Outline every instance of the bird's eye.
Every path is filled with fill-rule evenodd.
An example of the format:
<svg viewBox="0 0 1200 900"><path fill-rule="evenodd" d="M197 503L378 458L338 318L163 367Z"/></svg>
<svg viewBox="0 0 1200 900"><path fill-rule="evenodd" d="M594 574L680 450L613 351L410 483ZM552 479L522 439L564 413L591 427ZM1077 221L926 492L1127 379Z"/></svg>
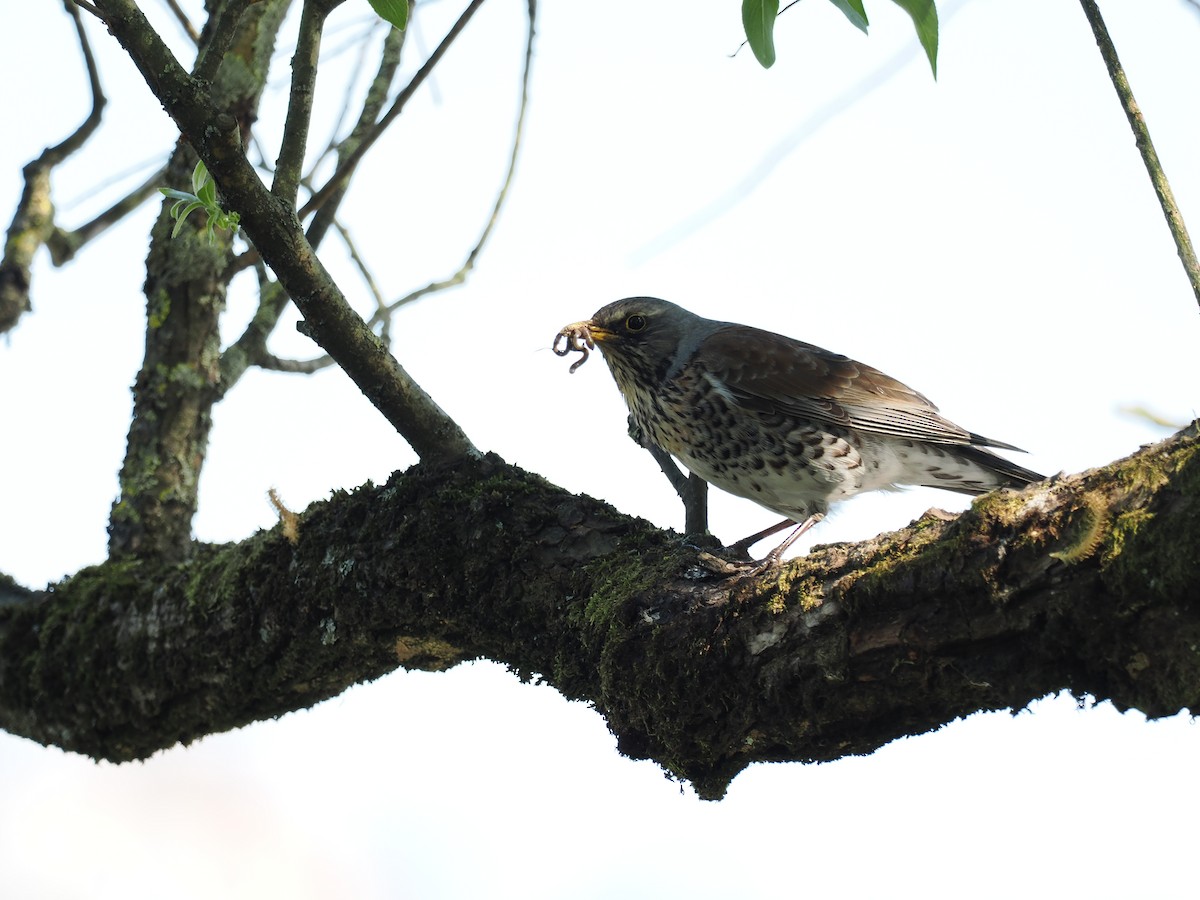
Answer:
<svg viewBox="0 0 1200 900"><path fill-rule="evenodd" d="M647 324L647 319L641 315L635 314L629 316L626 320L625 324L627 331L635 333L644 330Z"/></svg>

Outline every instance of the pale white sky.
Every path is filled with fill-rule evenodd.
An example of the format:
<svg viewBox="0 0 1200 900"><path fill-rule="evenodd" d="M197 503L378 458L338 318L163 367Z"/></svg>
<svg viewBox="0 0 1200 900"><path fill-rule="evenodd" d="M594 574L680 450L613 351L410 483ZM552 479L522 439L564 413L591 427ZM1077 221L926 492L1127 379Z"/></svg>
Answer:
<svg viewBox="0 0 1200 900"><path fill-rule="evenodd" d="M543 0L526 141L510 207L467 287L408 309L395 323L396 355L484 449L668 527L682 524L678 503L648 457L625 437L622 401L598 357L574 375L547 349L556 330L624 294L658 294L707 315L758 324L859 358L929 394L955 422L1030 450L1021 463L1047 473L1104 464L1162 435L1117 409L1142 403L1184 422L1196 414L1197 309L1079 5L1069 0L944 2L939 81L933 81L902 11L875 0L871 37L860 35L829 3L800 3L778 23L778 65L764 72L739 44L734 2L607 4ZM146 763L113 768L0 735L0 895L10 897L710 898L836 893L841 897L1194 896L1195 828L1176 812L1200 805L1194 762L1200 735L1187 719L1150 724L1107 707L1079 712L1068 698L1039 703L1030 714L979 716L864 757L816 767L758 766L738 777L725 801L703 804L648 764L622 760L598 715L483 662L440 675L398 673L306 711L162 753ZM3 471L24 473L0 486L0 569L35 587L101 560L141 347L146 211L121 225L64 272L38 265L33 312L0 346ZM482 225L506 160L524 27L522 0L490 0L364 173L345 207L347 223L391 296L453 272ZM338 371L308 379L251 373L218 410L196 532L202 540L236 540L273 523L265 492L274 485L295 508L411 463L412 453ZM1185 214L1200 233L1199 12L1181 0L1105 1L1103 10ZM55 4L29 4L2 13L0 75L7 133L0 145L0 209L12 214L22 164L72 129L87 109L81 74L33 75L48 53L75 62L70 23ZM102 201L88 198L112 171L154 158L173 138L160 110L101 28L91 27L111 100L105 132L55 189L68 221L80 221ZM907 522L928 507L963 508L956 494L915 491L857 499L814 532L813 541L858 539ZM751 503L715 495L711 518L720 537L735 539L772 521ZM328 45L352 43L365 5L352 0L332 20ZM325 253L350 296L366 298L333 237ZM429 47L458 8L441 1L418 24ZM313 351L287 324L274 347L283 354ZM282 119L283 86L267 97L262 133ZM252 309L242 293L231 302L230 337ZM326 123L340 99L332 90L317 97Z"/></svg>

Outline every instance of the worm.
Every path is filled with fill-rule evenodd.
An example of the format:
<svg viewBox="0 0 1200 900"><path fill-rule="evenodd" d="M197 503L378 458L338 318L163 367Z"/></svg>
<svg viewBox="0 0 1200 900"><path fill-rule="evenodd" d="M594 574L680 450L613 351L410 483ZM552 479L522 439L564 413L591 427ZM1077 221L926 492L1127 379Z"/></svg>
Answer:
<svg viewBox="0 0 1200 900"><path fill-rule="evenodd" d="M556 355L565 356L571 352L580 352L583 356L570 366L569 373L574 374L577 369L586 362L595 343L591 336L587 322L577 322L566 326L555 336L552 346L552 350ZM558 347L561 341L563 344L562 348Z"/></svg>

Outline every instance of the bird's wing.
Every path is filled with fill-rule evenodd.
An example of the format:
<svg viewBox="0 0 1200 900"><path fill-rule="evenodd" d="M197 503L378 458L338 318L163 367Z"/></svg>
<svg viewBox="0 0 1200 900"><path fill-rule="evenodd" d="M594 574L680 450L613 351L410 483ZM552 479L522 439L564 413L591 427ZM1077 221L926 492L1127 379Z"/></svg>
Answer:
<svg viewBox="0 0 1200 900"><path fill-rule="evenodd" d="M1019 449L969 432L941 416L933 402L904 384L871 367L835 353L781 335L742 325L725 325L703 341L702 356L714 378L723 383L731 400L744 408L809 418L862 431L936 443Z"/></svg>

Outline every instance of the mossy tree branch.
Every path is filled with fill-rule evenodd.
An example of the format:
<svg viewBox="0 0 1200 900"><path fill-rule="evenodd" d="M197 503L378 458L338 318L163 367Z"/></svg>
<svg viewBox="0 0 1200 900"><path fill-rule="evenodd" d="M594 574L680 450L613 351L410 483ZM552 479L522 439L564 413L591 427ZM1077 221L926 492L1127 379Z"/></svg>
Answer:
<svg viewBox="0 0 1200 900"><path fill-rule="evenodd" d="M233 238L227 231L208 241L198 216L173 239L169 204L164 204L152 234L145 287L147 312L144 361L134 384L134 407L120 479L120 492L109 518L109 552L112 557L151 556L168 561L183 559L191 551L191 523L198 506L199 481L212 425L212 408L220 398L220 320L225 308L228 281L225 277ZM248 10L245 0L222 4L218 15L202 33L197 66L213 73L204 83L208 101L230 119L238 136L248 136L267 77L273 48L288 4L279 0L261 1ZM178 143L165 172L168 185L188 185L197 158L188 143Z"/></svg>
<svg viewBox="0 0 1200 900"><path fill-rule="evenodd" d="M596 706L629 756L654 759L707 797L719 797L735 774L753 761L826 760L870 751L900 736L922 733L973 711L1019 707L1062 689L1159 716L1200 708L1200 558L1200 431L1193 429L1100 470L981 498L962 516L928 515L904 530L858 544L829 545L764 576L739 580L714 576L699 552L594 500L568 494L491 456L448 466L423 464L389 482L316 504L302 515L295 545L275 530L234 545L204 547L183 566L129 560L88 569L46 592L0 605L0 726L33 739L108 760L138 759L173 744L300 708L401 666L434 670L482 655Z"/></svg>

